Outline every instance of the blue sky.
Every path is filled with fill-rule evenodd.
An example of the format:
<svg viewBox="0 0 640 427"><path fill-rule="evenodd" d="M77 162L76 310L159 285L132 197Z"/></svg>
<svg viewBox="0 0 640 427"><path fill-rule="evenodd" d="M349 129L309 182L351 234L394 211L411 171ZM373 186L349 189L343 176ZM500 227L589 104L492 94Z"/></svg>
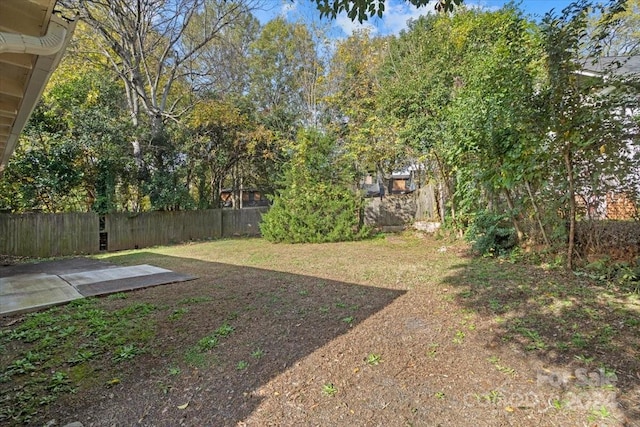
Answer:
<svg viewBox="0 0 640 427"><path fill-rule="evenodd" d="M291 20L301 20L305 22L314 22L331 27L333 37L340 38L348 36L356 29L369 28L372 33L381 35L390 34L396 34L406 27L407 20L416 18L422 14L430 13L434 9L431 4L422 8L416 8L401 0L386 0L386 9L382 19L372 19L362 24L352 21L343 14L334 21L326 19L318 20L319 13L315 8L315 0L267 0L269 11L259 14L259 18L264 22L277 15L282 15ZM520 3L516 2L523 11L534 19L539 20L545 13L553 8L559 12L572 1L570 0L522 0ZM484 8L490 10L497 9L508 3L508 0L463 0L467 6Z"/></svg>

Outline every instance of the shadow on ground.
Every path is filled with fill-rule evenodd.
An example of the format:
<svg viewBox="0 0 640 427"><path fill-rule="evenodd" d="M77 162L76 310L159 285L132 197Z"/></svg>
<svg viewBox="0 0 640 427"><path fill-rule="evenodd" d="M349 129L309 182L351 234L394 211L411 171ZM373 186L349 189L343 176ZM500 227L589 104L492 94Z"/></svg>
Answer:
<svg viewBox="0 0 640 427"><path fill-rule="evenodd" d="M159 426L197 425L234 426L248 417L263 399L256 390L307 356L390 304L406 291L376 288L275 271L194 260L141 252L133 254L104 257L105 261L125 265L145 263L200 277L193 281L138 290L125 295L99 298L92 309L121 313L135 302L136 307L148 307L143 321L152 326L147 334L132 326L129 342L107 348L101 355L83 363L62 363L60 370L68 372L76 389L75 394L63 394L35 414L31 421L42 423L55 419L59 425L78 420L85 425L131 425L135 424ZM79 325L75 334L57 338L59 351L66 349L72 353L79 348L92 348L89 340L97 334L90 329L81 334ZM31 351L39 342L10 341L7 347L14 353ZM121 357L128 344L144 350L141 354ZM55 313L67 313L69 327L73 325L74 313L65 307ZM3 394L15 393L15 380L12 385L0 384ZM67 355L55 353L50 358L69 360ZM22 321L16 318L11 327L18 327ZM41 369L51 369L44 360Z"/></svg>
<svg viewBox="0 0 640 427"><path fill-rule="evenodd" d="M494 326L486 338L488 345L493 347L508 346L541 359L548 368L537 380L548 383L563 393L576 390L597 389L617 391L617 404L632 426L640 423L640 307L638 295L623 292L613 287L600 286L586 277L556 270L546 271L540 267L483 259L475 259L467 263L456 266L444 282L455 289L455 299L457 303L493 322ZM585 402L597 409L597 402Z"/></svg>

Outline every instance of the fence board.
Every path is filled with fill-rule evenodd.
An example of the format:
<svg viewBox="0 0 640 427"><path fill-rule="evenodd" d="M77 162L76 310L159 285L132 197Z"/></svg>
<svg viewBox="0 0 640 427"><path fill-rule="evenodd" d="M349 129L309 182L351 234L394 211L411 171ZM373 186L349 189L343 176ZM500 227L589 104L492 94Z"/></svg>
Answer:
<svg viewBox="0 0 640 427"><path fill-rule="evenodd" d="M268 211L267 207L236 210L210 210L167 212L121 213L104 215L104 229L100 229L100 217L94 213L32 214L0 214L0 253L8 255L42 257L97 253L100 249L100 233L106 233L108 251L124 250L179 243L187 241L237 236L260 236L259 224L262 213Z"/></svg>
<svg viewBox="0 0 640 427"><path fill-rule="evenodd" d="M221 210L202 210L200 211L150 212L135 214L121 213L105 215L105 231L108 237L108 250L118 250L131 249L170 244L193 240L220 238L222 234L220 229L221 225Z"/></svg>
<svg viewBox="0 0 640 427"><path fill-rule="evenodd" d="M92 253L98 252L98 216L93 213L34 214L36 213L18 215L10 214L0 214L0 253L21 256L45 257Z"/></svg>
<svg viewBox="0 0 640 427"><path fill-rule="evenodd" d="M268 207L257 207L255 208L248 208L237 210L222 210L222 237L247 236L261 236L259 225L263 213L267 212Z"/></svg>

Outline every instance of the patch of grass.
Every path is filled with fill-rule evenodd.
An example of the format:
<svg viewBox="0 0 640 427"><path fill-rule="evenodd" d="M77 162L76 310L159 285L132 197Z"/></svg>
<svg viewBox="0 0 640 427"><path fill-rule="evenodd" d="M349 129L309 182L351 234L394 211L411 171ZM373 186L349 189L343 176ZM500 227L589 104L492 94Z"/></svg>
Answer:
<svg viewBox="0 0 640 427"><path fill-rule="evenodd" d="M168 319L172 321L176 321L182 318L185 314L189 312L188 308L182 307L184 308L177 309L172 312L168 317Z"/></svg>
<svg viewBox="0 0 640 427"><path fill-rule="evenodd" d="M455 334L453 340L452 338L453 343L457 344L461 344L464 342L465 336L466 336L464 332L460 330L457 330Z"/></svg>
<svg viewBox="0 0 640 427"><path fill-rule="evenodd" d="M522 336L528 339L529 343L525 345L525 349L529 351L538 350L543 350L547 348L547 345L541 337L538 331L524 326L519 326L514 329Z"/></svg>
<svg viewBox="0 0 640 427"><path fill-rule="evenodd" d="M108 300L118 300L125 299L127 298L127 294L123 292L117 292L119 293L115 293L108 296L107 297Z"/></svg>
<svg viewBox="0 0 640 427"><path fill-rule="evenodd" d="M218 336L219 337L226 337L230 335L235 331L234 327L233 327L227 323L225 323L215 330L214 335Z"/></svg>
<svg viewBox="0 0 640 427"><path fill-rule="evenodd" d="M196 347L192 348L188 348L184 354L184 359L186 363L192 366L200 368L204 367L211 361L206 354L201 351Z"/></svg>
<svg viewBox="0 0 640 427"><path fill-rule="evenodd" d="M572 335L571 341L572 345L576 348L581 349L587 348L589 346L587 338L582 334L580 333L576 333Z"/></svg>
<svg viewBox="0 0 640 427"><path fill-rule="evenodd" d="M557 398L555 399L553 399L551 403L554 409L559 410L561 410L563 409L567 406L567 402L568 401Z"/></svg>
<svg viewBox="0 0 640 427"><path fill-rule="evenodd" d="M179 367L175 366L170 366L168 369L168 374L171 376L176 376L180 374L181 373L181 369Z"/></svg>
<svg viewBox="0 0 640 427"><path fill-rule="evenodd" d="M255 359L260 359L264 356L264 352L261 348L257 348L251 353L251 357Z"/></svg>
<svg viewBox="0 0 640 427"><path fill-rule="evenodd" d="M92 359L97 356L97 352L87 349L79 349L68 361L69 365L74 365L84 363Z"/></svg>
<svg viewBox="0 0 640 427"><path fill-rule="evenodd" d="M112 360L113 362L117 363L133 359L136 356L142 353L144 349L137 348L135 344L128 344L118 348L114 353Z"/></svg>
<svg viewBox="0 0 640 427"><path fill-rule="evenodd" d="M127 361L139 354L146 343L155 336L154 322L150 316L158 309L151 304L133 302L117 310L105 310L106 303L123 297L114 294L112 298L91 298L75 300L64 306L26 315L23 321L16 323L12 328L4 329L0 335L0 347L11 342L17 357L0 371L0 382L15 384L20 393L11 393L5 387L1 389L4 398L0 400L0 414L10 414L14 422L25 422L37 414L39 406L49 404L61 394L70 393L76 390L78 383L93 384L96 380L96 371L88 364L102 365ZM17 406L25 409L17 412L6 408Z"/></svg>
<svg viewBox="0 0 640 427"><path fill-rule="evenodd" d="M322 393L327 396L334 396L338 391L336 387L335 387L333 383L325 383L322 388Z"/></svg>
<svg viewBox="0 0 640 427"><path fill-rule="evenodd" d="M587 365L589 365L593 363L594 361L594 357L590 357L582 354L580 355L575 355L574 358L576 360Z"/></svg>
<svg viewBox="0 0 640 427"><path fill-rule="evenodd" d="M603 406L592 408L589 411L588 420L591 424L597 421L604 421L612 417L612 415L610 411L607 407L603 405Z"/></svg>
<svg viewBox="0 0 640 427"><path fill-rule="evenodd" d="M222 338L226 338L234 332L236 328L225 322L212 333L198 340L195 346L188 349L185 353L185 360L190 364L196 366L205 366L207 358L203 354L209 352L218 346Z"/></svg>
<svg viewBox="0 0 640 427"><path fill-rule="evenodd" d="M204 352L208 351L216 347L219 343L219 338L214 332L214 334L207 336L204 337L199 340L197 344L197 347L199 351Z"/></svg>
<svg viewBox="0 0 640 427"><path fill-rule="evenodd" d="M353 316L348 316L343 318L342 317L341 321L350 325L351 327L355 319Z"/></svg>

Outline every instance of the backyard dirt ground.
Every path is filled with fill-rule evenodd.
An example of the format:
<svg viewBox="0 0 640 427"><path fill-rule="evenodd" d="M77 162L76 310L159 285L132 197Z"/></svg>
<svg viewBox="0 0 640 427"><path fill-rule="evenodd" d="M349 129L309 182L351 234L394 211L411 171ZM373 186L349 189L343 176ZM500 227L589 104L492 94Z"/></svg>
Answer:
<svg viewBox="0 0 640 427"><path fill-rule="evenodd" d="M274 245L259 239L223 240L103 255L101 259L122 265L149 264L200 277L193 281L85 300L35 314L0 318L0 424L63 425L76 421L88 426L551 426L640 426L640 306L637 292L628 293L548 264L513 263L508 260L472 258L462 243L408 232L360 242L313 245Z"/></svg>

